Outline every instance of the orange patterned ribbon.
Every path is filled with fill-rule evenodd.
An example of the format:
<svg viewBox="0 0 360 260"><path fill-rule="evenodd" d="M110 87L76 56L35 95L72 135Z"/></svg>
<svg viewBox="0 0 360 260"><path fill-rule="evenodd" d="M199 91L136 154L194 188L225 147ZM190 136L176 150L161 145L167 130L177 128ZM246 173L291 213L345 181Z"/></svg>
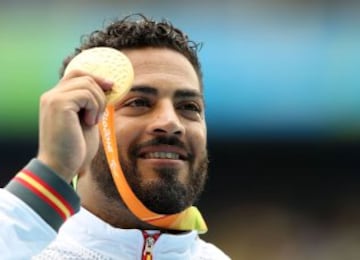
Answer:
<svg viewBox="0 0 360 260"><path fill-rule="evenodd" d="M99 126L101 136L108 164L117 189L126 205L134 215L143 221L160 228L175 230L198 230L199 233L205 233L207 230L207 226L200 212L196 207L192 206L179 213L166 215L156 213L146 208L133 192L126 179L121 168L119 161L116 137L114 123L114 105L108 105L105 111Z"/></svg>

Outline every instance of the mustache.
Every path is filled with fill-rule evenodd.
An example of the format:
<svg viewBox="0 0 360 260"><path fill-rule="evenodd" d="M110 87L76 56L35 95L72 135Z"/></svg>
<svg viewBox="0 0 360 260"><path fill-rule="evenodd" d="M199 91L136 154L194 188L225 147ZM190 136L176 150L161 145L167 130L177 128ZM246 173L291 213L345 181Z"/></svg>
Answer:
<svg viewBox="0 0 360 260"><path fill-rule="evenodd" d="M180 140L176 137L172 136L159 136L155 138L140 144L135 145L131 150L130 153L133 157L136 157L140 150L144 148L144 147L153 146L168 145L175 146L184 150L187 152L188 159L192 161L194 156L193 155L189 150L185 144L185 143Z"/></svg>

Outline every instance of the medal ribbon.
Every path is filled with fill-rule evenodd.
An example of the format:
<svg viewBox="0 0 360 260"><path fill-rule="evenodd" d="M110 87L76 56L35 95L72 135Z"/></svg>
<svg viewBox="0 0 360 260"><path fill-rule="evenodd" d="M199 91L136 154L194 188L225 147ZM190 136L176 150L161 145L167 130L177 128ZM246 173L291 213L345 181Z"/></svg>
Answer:
<svg viewBox="0 0 360 260"><path fill-rule="evenodd" d="M132 190L127 181L121 168L118 155L117 143L116 139L114 121L114 106L110 104L107 107L99 124L100 133L108 164L117 189L124 202L131 212L139 219L152 225L160 228L185 231L196 230L200 233L207 233L207 226L200 212L196 207L192 206L177 214L158 214L148 209L137 197Z"/></svg>

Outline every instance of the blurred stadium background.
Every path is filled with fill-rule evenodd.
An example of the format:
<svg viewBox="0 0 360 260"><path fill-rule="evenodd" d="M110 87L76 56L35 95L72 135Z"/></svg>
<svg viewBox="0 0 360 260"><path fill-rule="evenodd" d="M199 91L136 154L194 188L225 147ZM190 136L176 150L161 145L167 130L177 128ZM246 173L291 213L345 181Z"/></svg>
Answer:
<svg viewBox="0 0 360 260"><path fill-rule="evenodd" d="M192 39L204 43L200 54L203 64L209 130L210 176L207 188L199 205L209 222L210 230L204 237L222 248L234 259L265 260L333 260L360 259L360 194L359 190L360 120L360 42L360 3L356 1L317 0L311 1L301 0L147 1L90 1L21 1L13 0L0 2L0 156L1 187L32 157L36 155L38 99L41 93L56 84L61 61L78 45L81 35L86 34L119 16L140 12L156 18L165 18L187 31Z"/></svg>

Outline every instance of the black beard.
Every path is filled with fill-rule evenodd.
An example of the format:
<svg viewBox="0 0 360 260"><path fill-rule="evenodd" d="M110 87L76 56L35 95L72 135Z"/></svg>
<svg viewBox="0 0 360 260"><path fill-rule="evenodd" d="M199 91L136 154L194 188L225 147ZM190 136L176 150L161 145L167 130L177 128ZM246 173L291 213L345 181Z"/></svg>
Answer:
<svg viewBox="0 0 360 260"><path fill-rule="evenodd" d="M178 173L176 169L170 168L162 168L154 169L158 174L158 180L144 184L136 165L136 151L140 148L136 147L130 153L130 157L129 161L125 161L120 153L120 163L125 176L130 186L135 194L143 203L149 209L160 214L170 214L179 213L196 202L204 188L207 177L208 163L207 151L204 152L198 166L195 168L193 159L189 160L189 172L187 182L181 183L178 179ZM103 147L101 146L92 163L92 175L98 186L108 199L113 202L117 200L122 208L125 205L118 192L111 175L106 159ZM150 143L162 143L166 142L157 140ZM169 140L170 145L175 143Z"/></svg>

